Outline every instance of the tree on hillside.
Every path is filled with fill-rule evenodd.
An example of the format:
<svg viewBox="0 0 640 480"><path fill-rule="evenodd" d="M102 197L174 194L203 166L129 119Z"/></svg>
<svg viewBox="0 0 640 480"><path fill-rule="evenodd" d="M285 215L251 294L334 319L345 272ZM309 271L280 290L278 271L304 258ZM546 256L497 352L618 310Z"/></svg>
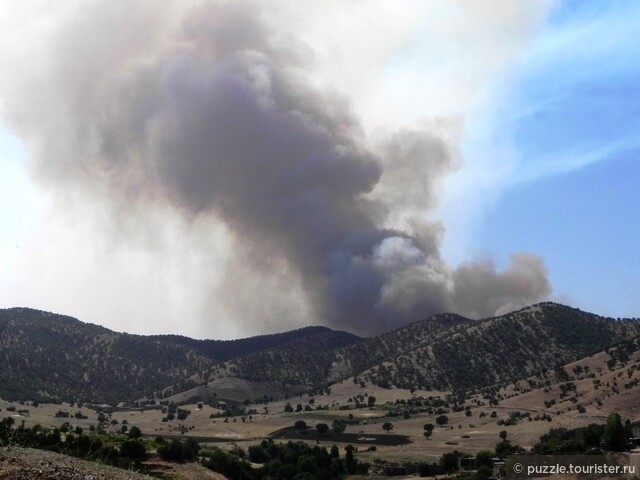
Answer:
<svg viewBox="0 0 640 480"><path fill-rule="evenodd" d="M447 424L449 420L447 416L443 414L443 415L438 416L436 419L436 423L440 426L446 425Z"/></svg>
<svg viewBox="0 0 640 480"><path fill-rule="evenodd" d="M307 426L306 422L302 420L299 420L295 422L294 426L297 431L306 431L308 427Z"/></svg>
<svg viewBox="0 0 640 480"><path fill-rule="evenodd" d="M435 426L433 424L429 423L425 424L424 424L423 428L424 432L424 436L428 439L432 436Z"/></svg>
<svg viewBox="0 0 640 480"><path fill-rule="evenodd" d="M393 424L389 422L385 422L382 426L383 429L388 433L394 428Z"/></svg>
<svg viewBox="0 0 640 480"><path fill-rule="evenodd" d="M503 440L496 445L494 450L497 457L504 458L509 455L512 455L524 452L523 448L517 445L512 445L509 440Z"/></svg>
<svg viewBox="0 0 640 480"><path fill-rule="evenodd" d="M367 402L370 409L373 408L376 402L376 397L372 395L369 395Z"/></svg>

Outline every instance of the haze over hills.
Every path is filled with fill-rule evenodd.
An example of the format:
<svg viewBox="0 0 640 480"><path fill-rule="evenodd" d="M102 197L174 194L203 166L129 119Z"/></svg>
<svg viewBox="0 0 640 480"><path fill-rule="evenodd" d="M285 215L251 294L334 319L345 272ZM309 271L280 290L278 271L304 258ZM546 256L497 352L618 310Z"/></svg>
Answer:
<svg viewBox="0 0 640 480"><path fill-rule="evenodd" d="M396 387L421 390L446 390L461 392L502 386L583 358L640 336L640 323L636 320L606 318L554 303L542 303L506 315L476 321L452 314L436 315L375 337L363 339L345 332L337 332L325 327L309 327L283 333L230 341L196 340L176 335L146 336L118 333L65 316L23 308L0 310L0 397L12 399L58 399L113 404L177 393L199 387L199 394L214 396L218 384L225 379L236 379L251 387L252 383L278 385L282 392L320 391L337 382L353 377L354 382L371 383L384 388Z"/></svg>

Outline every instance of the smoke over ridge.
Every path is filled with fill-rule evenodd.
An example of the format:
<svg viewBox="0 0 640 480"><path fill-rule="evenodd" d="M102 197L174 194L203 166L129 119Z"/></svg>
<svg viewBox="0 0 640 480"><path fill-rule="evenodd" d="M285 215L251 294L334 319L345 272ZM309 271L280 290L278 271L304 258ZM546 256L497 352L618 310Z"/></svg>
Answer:
<svg viewBox="0 0 640 480"><path fill-rule="evenodd" d="M246 321L246 304L251 295L238 293L250 284L232 280L234 268L257 278L273 279L273 289L299 289L312 321L363 333L376 333L430 314L451 311L478 318L504 312L542 299L551 291L541 258L525 253L515 254L508 269L498 273L491 262L470 262L455 268L447 264L438 252L443 226L423 219L437 201L439 182L460 163L454 140L433 124L398 131L373 140L365 135L346 98L312 85L304 70L312 58L305 46L273 30L255 7L245 3L210 3L186 10L177 7L158 9L155 2L138 1L119 7L109 2L95 2L73 15L66 28L54 34L45 66L29 67L25 81L4 86L5 108L12 125L34 148L36 175L57 189L76 192L85 202L108 202L114 216L131 217L138 228L146 228L145 214L149 205L167 205L189 221L223 222L233 236L235 256L228 268L229 283L203 275L193 281L192 289L221 288L238 322ZM278 313L296 317L295 302Z"/></svg>

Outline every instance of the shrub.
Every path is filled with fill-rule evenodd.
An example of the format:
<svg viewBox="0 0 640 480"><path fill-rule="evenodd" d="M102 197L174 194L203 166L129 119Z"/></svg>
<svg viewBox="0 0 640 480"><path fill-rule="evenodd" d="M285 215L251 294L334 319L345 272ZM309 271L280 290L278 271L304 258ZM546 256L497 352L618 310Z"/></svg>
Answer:
<svg viewBox="0 0 640 480"><path fill-rule="evenodd" d="M127 440L120 446L120 455L134 461L144 460L146 457L146 450L143 444L138 440Z"/></svg>
<svg viewBox="0 0 640 480"><path fill-rule="evenodd" d="M169 443L163 443L158 449L158 453L163 460L167 461L178 462L191 461L195 460L200 449L199 443L192 439L187 439L186 443L177 440L173 440Z"/></svg>

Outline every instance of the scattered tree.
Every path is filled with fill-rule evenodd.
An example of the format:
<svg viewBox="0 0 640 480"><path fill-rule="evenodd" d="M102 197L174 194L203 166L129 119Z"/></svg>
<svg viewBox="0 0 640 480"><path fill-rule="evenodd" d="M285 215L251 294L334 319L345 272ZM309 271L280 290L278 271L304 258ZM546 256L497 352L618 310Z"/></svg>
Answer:
<svg viewBox="0 0 640 480"><path fill-rule="evenodd" d="M446 425L447 424L449 420L447 416L443 414L443 415L438 416L436 419L436 423L440 426Z"/></svg>
<svg viewBox="0 0 640 480"><path fill-rule="evenodd" d="M606 450L621 451L625 449L626 445L626 441L624 433L624 427L623 427L620 415L616 413L612 413L608 416L605 428L604 437Z"/></svg>
<svg viewBox="0 0 640 480"><path fill-rule="evenodd" d="M347 424L345 421L341 420L334 420L332 424L332 429L335 434L340 434L344 432L346 428Z"/></svg>
<svg viewBox="0 0 640 480"><path fill-rule="evenodd" d="M315 425L315 428L320 436L324 435L328 432L329 428L329 426L325 423L319 423Z"/></svg>
<svg viewBox="0 0 640 480"><path fill-rule="evenodd" d="M458 467L458 455L454 452L450 452L444 454L440 459L439 463L445 473L451 473L455 471Z"/></svg>
<svg viewBox="0 0 640 480"><path fill-rule="evenodd" d="M371 409L373 408L376 402L376 397L372 395L369 395L367 402L368 403L368 407Z"/></svg>
<svg viewBox="0 0 640 480"><path fill-rule="evenodd" d="M353 453L355 449L352 445L348 444L345 448L346 453L345 458L346 469L348 474L352 474L356 473L357 463L354 457Z"/></svg>
<svg viewBox="0 0 640 480"><path fill-rule="evenodd" d="M339 448L335 445L333 445L330 450L330 457L333 458L339 458Z"/></svg>

